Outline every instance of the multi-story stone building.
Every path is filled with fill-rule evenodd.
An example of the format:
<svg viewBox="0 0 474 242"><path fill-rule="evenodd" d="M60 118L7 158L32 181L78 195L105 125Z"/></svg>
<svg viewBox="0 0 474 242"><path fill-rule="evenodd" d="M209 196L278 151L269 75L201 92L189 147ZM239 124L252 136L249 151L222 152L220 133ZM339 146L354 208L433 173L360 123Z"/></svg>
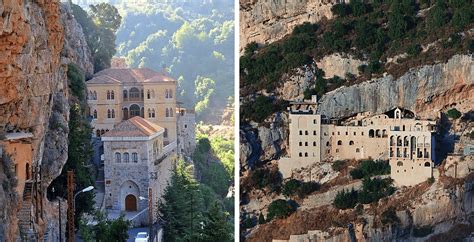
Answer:
<svg viewBox="0 0 474 242"><path fill-rule="evenodd" d="M104 146L105 208L113 210L117 210L131 212L138 212L148 208L149 195L151 190L154 215L156 217L157 201L162 195L169 179L177 157L176 153L177 147L176 141L166 144L164 137L165 129L148 120L136 116L120 123L101 137ZM143 222L147 222L146 217L141 217Z"/></svg>
<svg viewBox="0 0 474 242"><path fill-rule="evenodd" d="M436 122L405 117L402 110L398 108L394 110L393 117L383 114L379 115L361 114L341 124L322 118L322 115L317 113L317 106L316 95L310 100L306 100L302 102L293 102L289 110L289 157L282 158L278 164L284 177L291 177L293 169L305 167L317 162L345 159L380 159L389 160L391 168L391 176L397 185L413 185L432 177L433 160L435 160L434 148L435 144L433 134L436 130Z"/></svg>
<svg viewBox="0 0 474 242"><path fill-rule="evenodd" d="M93 127L93 137L100 137L108 131L113 129L114 125L133 117L138 116L164 128L163 138L165 145L178 140L177 135L178 131L177 127L178 121L184 126L184 125L194 128L195 123L186 123L187 121L194 122L194 118L189 117L194 115L194 112L187 112L179 107L176 98L176 81L162 73L156 72L147 68L139 68L135 69L125 68L111 68L96 73L92 79L87 81L88 105L90 109L91 123ZM191 146L194 147L194 139L190 140L184 136L180 143L191 142ZM194 134L194 129L189 128L189 132ZM184 120L178 120L181 116ZM183 111L185 115L180 115Z"/></svg>

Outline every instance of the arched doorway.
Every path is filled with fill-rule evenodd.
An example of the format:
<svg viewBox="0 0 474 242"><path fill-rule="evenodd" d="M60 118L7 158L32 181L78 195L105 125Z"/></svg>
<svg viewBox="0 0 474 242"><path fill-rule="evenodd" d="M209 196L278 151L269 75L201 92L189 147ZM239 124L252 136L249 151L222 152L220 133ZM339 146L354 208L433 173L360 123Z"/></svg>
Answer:
<svg viewBox="0 0 474 242"><path fill-rule="evenodd" d="M128 211L137 211L137 200L135 196L131 194L130 194L126 196L125 201L125 210Z"/></svg>
<svg viewBox="0 0 474 242"><path fill-rule="evenodd" d="M130 106L130 118L133 117L137 116L141 116L141 112L140 107L136 104L134 104Z"/></svg>

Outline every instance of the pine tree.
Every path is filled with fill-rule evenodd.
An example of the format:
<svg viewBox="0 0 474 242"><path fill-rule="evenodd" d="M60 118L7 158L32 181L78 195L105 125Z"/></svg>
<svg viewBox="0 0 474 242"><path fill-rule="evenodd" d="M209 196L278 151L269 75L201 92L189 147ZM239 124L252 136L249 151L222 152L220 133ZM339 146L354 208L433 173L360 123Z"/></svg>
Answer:
<svg viewBox="0 0 474 242"><path fill-rule="evenodd" d="M205 214L205 219L206 219L203 231L203 238L202 236L203 241L211 241L222 242L233 241L233 235L232 237L233 231L232 226L228 220L229 214L223 211L220 204L216 200Z"/></svg>
<svg viewBox="0 0 474 242"><path fill-rule="evenodd" d="M202 233L202 227L203 217L202 213L203 209L203 200L199 190L199 185L191 176L189 170L182 161L180 161L173 172L168 185L165 190L164 194L159 206L159 212L164 224L163 228L165 241L199 241Z"/></svg>

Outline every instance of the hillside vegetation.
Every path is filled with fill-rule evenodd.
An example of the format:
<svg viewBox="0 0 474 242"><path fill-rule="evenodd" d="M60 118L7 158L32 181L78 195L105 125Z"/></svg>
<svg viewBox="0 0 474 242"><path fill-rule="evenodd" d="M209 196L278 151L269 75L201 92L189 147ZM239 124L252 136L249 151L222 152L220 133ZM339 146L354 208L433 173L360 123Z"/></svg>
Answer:
<svg viewBox="0 0 474 242"><path fill-rule="evenodd" d="M417 66L446 60L455 54L472 52L474 48L474 39L465 31L474 27L474 6L471 1L453 0L448 1L410 0L397 1L389 0L365 1L355 0L347 4L335 4L331 10L336 17L330 20L324 20L316 24L305 23L295 27L292 33L280 41L264 46L253 43L246 46L244 54L240 58L241 96L245 97L263 90L272 94L282 83L282 74L289 73L295 68L310 64L329 54L338 53L349 54L368 63L358 67L359 77L349 73L341 77L325 78L323 70L316 70L315 83L305 93L306 98L313 94L321 95L344 85L351 85L375 77L379 77L385 72L399 77L410 68ZM270 104L266 102L254 102L253 98L244 101L245 106L258 113L242 111L241 121L246 122L252 120L259 122L263 121L271 112L260 111L269 109L261 108L260 104L268 106L281 103L281 100L271 100ZM399 55L406 56L395 63L391 58ZM285 110L283 106L277 110Z"/></svg>
<svg viewBox="0 0 474 242"><path fill-rule="evenodd" d="M179 99L187 107L195 107L198 120L215 123L221 114L220 113L233 99L234 75L234 38L233 3L223 1L201 2L192 2L184 3L175 1L164 3L158 3L139 5L134 5L123 3L116 5L119 9L123 16L122 24L117 33L117 55L126 57L127 63L132 67L146 67L159 71L165 70L178 81Z"/></svg>

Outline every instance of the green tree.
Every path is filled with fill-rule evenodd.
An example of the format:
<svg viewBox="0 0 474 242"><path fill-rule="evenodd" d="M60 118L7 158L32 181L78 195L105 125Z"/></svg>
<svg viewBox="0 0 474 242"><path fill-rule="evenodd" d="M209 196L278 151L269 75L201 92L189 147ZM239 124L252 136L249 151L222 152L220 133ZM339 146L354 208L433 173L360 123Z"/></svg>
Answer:
<svg viewBox="0 0 474 242"><path fill-rule="evenodd" d="M403 13L403 9L401 3L398 1L393 1L388 18L388 34L391 39L399 39L404 36L406 32L408 29L408 23Z"/></svg>
<svg viewBox="0 0 474 242"><path fill-rule="evenodd" d="M430 9L427 20L427 25L429 28L428 30L431 32L439 31L439 28L443 27L447 22L448 20L447 7L444 0L437 0L435 5Z"/></svg>
<svg viewBox="0 0 474 242"><path fill-rule="evenodd" d="M205 214L205 221L203 231L202 241L223 241L221 242L233 241L233 226L229 222L229 216L227 212L222 211L221 205L216 201Z"/></svg>
<svg viewBox="0 0 474 242"><path fill-rule="evenodd" d="M184 161L179 161L173 171L168 185L165 189L162 199L159 202L159 215L164 222L163 228L165 241L199 241L202 236L202 223L204 222L203 213L203 201L199 189L199 185L190 174L190 167L185 166Z"/></svg>
<svg viewBox="0 0 474 242"><path fill-rule="evenodd" d="M88 13L83 10L80 6L72 4L72 8L75 18L82 27L89 47L91 51L94 61L94 71L96 72L110 67L111 58L116 54L115 43L115 33L121 23L121 17L118 13L117 9L114 6L107 3L101 3L96 5L91 5L91 11Z"/></svg>
<svg viewBox="0 0 474 242"><path fill-rule="evenodd" d="M352 189L351 191L346 191L344 190L337 193L335 198L333 202L334 207L341 209L343 209L354 208L357 203L358 199L358 193L356 190Z"/></svg>
<svg viewBox="0 0 474 242"><path fill-rule="evenodd" d="M90 5L90 15L93 20L97 26L107 29L111 30L112 32L116 32L119 27L120 27L122 19L117 9L113 5L106 3L100 3L96 5Z"/></svg>
<svg viewBox="0 0 474 242"><path fill-rule="evenodd" d="M449 110L448 109L447 113L446 113L449 118L453 119L457 119L461 117L462 115L462 113L455 108L453 108Z"/></svg>
<svg viewBox="0 0 474 242"><path fill-rule="evenodd" d="M87 225L82 219L79 224L81 236L84 242L88 242L97 241L101 242L110 241L125 242L129 238L128 231L130 227L130 222L125 218L123 214L116 219L107 219L107 215L104 213L99 211L94 213L94 221L97 222L93 225Z"/></svg>
<svg viewBox="0 0 474 242"><path fill-rule="evenodd" d="M59 132L69 131L68 138L68 158L60 174L51 184L48 189L48 197L52 198L59 196L66 198L67 194L66 183L66 173L70 170L74 170L76 188L76 192L86 187L94 185L94 180L93 173L88 167L92 154L91 137L92 129L86 117L85 112L86 105L84 100L85 90L85 81L84 72L78 67L74 65L69 65L67 74L69 86L72 96L70 103L68 128L54 120L50 121L50 128ZM76 225L81 215L85 212L91 212L93 209L94 199L93 201L94 193L91 192L87 193L82 193L78 195L76 203ZM63 108L55 105L52 110ZM54 187L55 193L51 192Z"/></svg>
<svg viewBox="0 0 474 242"><path fill-rule="evenodd" d="M282 199L278 199L269 204L267 218L270 222L273 218L285 218L295 211L296 211L296 208L291 204L287 201Z"/></svg>

